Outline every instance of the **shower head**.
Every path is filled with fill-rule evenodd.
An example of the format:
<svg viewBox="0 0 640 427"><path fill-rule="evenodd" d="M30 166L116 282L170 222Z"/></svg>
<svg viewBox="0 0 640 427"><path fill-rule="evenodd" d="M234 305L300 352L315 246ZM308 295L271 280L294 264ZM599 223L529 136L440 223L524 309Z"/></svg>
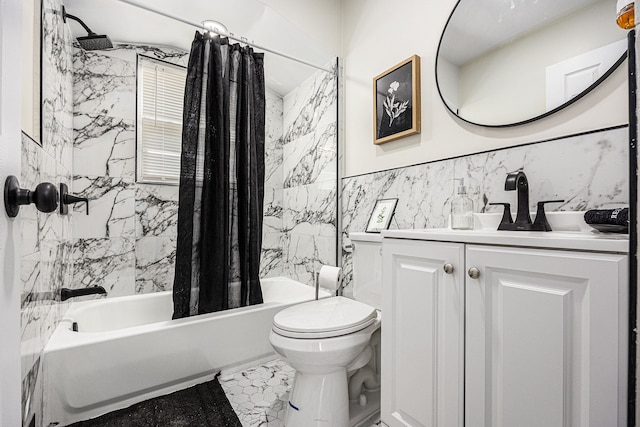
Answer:
<svg viewBox="0 0 640 427"><path fill-rule="evenodd" d="M82 20L75 16L67 13L63 5L62 12L64 22L68 18L76 21L87 31L88 35L83 37L77 37L77 40L82 48L83 49L88 51L95 50L103 50L113 48L113 44L107 35L99 35L93 32Z"/></svg>
<svg viewBox="0 0 640 427"><path fill-rule="evenodd" d="M113 44L107 35L98 35L94 33L90 33L88 36L82 37L77 37L77 40L82 48L87 51L98 50L102 50L109 49L113 48Z"/></svg>

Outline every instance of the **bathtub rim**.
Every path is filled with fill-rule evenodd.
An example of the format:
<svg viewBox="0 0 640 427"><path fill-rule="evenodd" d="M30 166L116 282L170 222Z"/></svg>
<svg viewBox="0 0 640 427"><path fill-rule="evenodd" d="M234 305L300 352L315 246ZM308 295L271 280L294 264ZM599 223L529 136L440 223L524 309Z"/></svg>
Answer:
<svg viewBox="0 0 640 427"><path fill-rule="evenodd" d="M312 301L315 297L315 289L305 284L286 277L279 276L260 280L269 280L273 282L289 282L308 287L311 298L285 301L273 301L194 316L177 319L170 319L129 327L103 331L72 331L72 324L78 320L74 315L80 310L85 310L97 305L116 304L119 300L135 298L146 299L163 296L173 291L165 291L143 294L96 299L72 302L69 308L56 327L44 350L49 351L65 350L74 347L100 343L118 338L126 338L162 329L175 329L206 322L216 318L224 318L238 316L247 311L263 311L278 305L289 305ZM326 298L334 295L323 289L319 289L319 298Z"/></svg>

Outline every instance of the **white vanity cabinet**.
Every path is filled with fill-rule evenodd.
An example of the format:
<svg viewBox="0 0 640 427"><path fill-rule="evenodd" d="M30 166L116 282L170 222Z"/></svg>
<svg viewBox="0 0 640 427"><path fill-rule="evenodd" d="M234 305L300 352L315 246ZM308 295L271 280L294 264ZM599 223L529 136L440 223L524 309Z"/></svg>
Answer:
<svg viewBox="0 0 640 427"><path fill-rule="evenodd" d="M381 414L382 421L390 427L403 426L463 427L464 317L464 243L440 243L434 244L408 240L385 239L383 245L383 302L381 379L382 383Z"/></svg>
<svg viewBox="0 0 640 427"><path fill-rule="evenodd" d="M477 238L447 243L444 238L415 240L398 238L399 231L392 237L385 236L383 245L382 395L381 418L387 426L490 427L621 427L626 425L628 295L627 256L621 253L587 251L544 247L525 247L479 244Z"/></svg>

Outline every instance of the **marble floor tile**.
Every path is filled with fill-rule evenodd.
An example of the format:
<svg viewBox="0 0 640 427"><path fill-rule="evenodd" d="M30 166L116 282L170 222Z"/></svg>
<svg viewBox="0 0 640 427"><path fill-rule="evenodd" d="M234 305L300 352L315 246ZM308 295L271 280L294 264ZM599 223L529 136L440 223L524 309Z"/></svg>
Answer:
<svg viewBox="0 0 640 427"><path fill-rule="evenodd" d="M281 427L283 424L289 393L293 384L295 370L280 358L256 366L248 368L240 372L220 376L219 381L231 405L244 427ZM377 413L358 427L369 427L382 426Z"/></svg>
<svg viewBox="0 0 640 427"><path fill-rule="evenodd" d="M239 419L244 427L255 427L259 426L278 427L282 426L289 394L293 381L295 371L280 358L234 374L220 376L219 381Z"/></svg>

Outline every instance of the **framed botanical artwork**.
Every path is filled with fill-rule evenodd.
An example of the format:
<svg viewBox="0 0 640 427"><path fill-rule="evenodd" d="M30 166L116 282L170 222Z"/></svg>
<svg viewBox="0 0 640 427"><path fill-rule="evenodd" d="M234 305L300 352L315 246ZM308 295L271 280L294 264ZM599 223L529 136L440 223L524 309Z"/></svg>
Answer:
<svg viewBox="0 0 640 427"><path fill-rule="evenodd" d="M373 80L374 104L374 144L380 144L420 132L421 128L420 99L420 56L415 55L377 76Z"/></svg>
<svg viewBox="0 0 640 427"><path fill-rule="evenodd" d="M395 199L383 199L377 200L367 225L366 232L379 233L383 230L388 229L392 218L394 214L398 199L394 198Z"/></svg>

